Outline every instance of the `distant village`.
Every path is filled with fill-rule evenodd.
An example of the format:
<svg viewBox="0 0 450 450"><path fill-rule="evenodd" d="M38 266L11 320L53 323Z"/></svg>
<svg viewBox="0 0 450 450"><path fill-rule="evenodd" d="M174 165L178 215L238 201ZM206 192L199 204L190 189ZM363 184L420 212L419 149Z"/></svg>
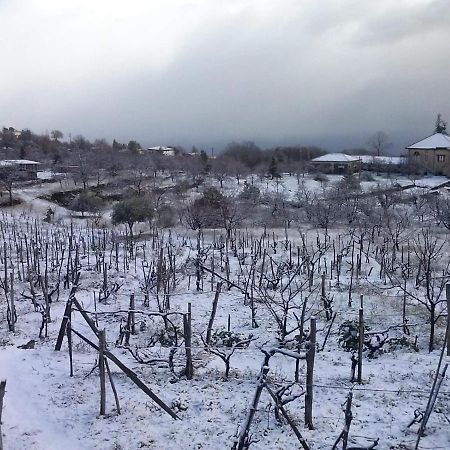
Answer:
<svg viewBox="0 0 450 450"><path fill-rule="evenodd" d="M69 173L78 174L81 179L100 171L106 171L112 174L119 170L135 166L136 160L140 161L141 166L158 170L178 171L189 170L235 175L239 170L244 175L249 172L264 174L272 177L284 172L293 173L300 171L318 172L326 174L354 174L366 171L424 175L437 175L450 176L450 138L447 134L445 121L438 115L435 126L434 133L406 147L402 156L388 156L389 145L388 138L382 131L372 136L368 142L368 148L357 154L353 151L337 153L327 153L318 147L300 146L277 147L263 151L252 142L230 143L221 154L215 155L213 151L208 153L195 147L188 151L182 147L162 145L144 148L136 141L132 140L127 144L122 144L114 140L112 146L103 139L98 139L92 142L79 135L64 141L64 134L57 130L45 135L37 135L27 129L19 130L12 127L3 127L0 136L0 179L3 185L8 181L28 181L38 179L41 172L59 174Z"/></svg>

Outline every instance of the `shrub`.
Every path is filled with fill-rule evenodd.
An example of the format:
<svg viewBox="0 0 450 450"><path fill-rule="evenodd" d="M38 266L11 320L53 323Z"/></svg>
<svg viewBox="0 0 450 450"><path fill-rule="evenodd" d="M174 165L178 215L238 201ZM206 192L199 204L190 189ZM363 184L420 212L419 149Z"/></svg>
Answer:
<svg viewBox="0 0 450 450"><path fill-rule="evenodd" d="M221 227L224 223L224 217L226 217L230 204L229 199L222 194L218 189L212 187L205 190L202 197L198 198L189 205L187 212L187 220L192 229L196 229L205 227L210 228Z"/></svg>
<svg viewBox="0 0 450 450"><path fill-rule="evenodd" d="M98 212L101 208L103 202L100 198L93 194L85 191L83 191L74 198L70 203L69 208L73 211L81 212L82 216L84 217L85 212L89 212L93 213Z"/></svg>
<svg viewBox="0 0 450 450"><path fill-rule="evenodd" d="M211 337L211 345L218 347L232 347L244 340L247 340L251 338L251 335L246 335L242 333L238 333L221 329L223 330L218 330L213 333ZM243 343L242 347L248 347L248 342L244 345Z"/></svg>
<svg viewBox="0 0 450 450"><path fill-rule="evenodd" d="M173 227L175 224L175 216L173 208L168 205L163 205L157 209L157 219L156 223L158 227L165 228Z"/></svg>
<svg viewBox="0 0 450 450"><path fill-rule="evenodd" d="M329 180L329 179L325 174L321 173L316 173L313 178L314 181L321 182L328 182Z"/></svg>
<svg viewBox="0 0 450 450"><path fill-rule="evenodd" d="M363 181L367 181L371 182L376 180L375 179L372 173L368 172L362 172L360 175L360 180Z"/></svg>
<svg viewBox="0 0 450 450"><path fill-rule="evenodd" d="M145 197L131 197L133 198L126 199L119 202L115 205L111 216L113 224L119 224L126 223L129 227L131 238L133 237L133 227L136 222L142 222L153 219L154 213L154 209L149 199Z"/></svg>
<svg viewBox="0 0 450 450"><path fill-rule="evenodd" d="M239 195L239 199L249 201L251 202L257 202L260 196L260 189L256 186L245 183L243 189Z"/></svg>
<svg viewBox="0 0 450 450"><path fill-rule="evenodd" d="M340 325L339 330L339 344L344 350L349 352L358 350L358 321L354 320L347 320Z"/></svg>

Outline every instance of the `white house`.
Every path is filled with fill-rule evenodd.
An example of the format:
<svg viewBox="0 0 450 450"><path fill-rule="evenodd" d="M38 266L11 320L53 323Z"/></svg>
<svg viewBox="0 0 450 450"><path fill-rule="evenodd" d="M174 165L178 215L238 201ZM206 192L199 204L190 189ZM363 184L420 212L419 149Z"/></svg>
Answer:
<svg viewBox="0 0 450 450"><path fill-rule="evenodd" d="M311 160L312 167L322 172L326 173L339 174L343 174L352 173L360 171L361 165L360 157L348 155L343 153L329 153L315 158Z"/></svg>
<svg viewBox="0 0 450 450"><path fill-rule="evenodd" d="M161 146L156 146L158 147L153 147L147 148L147 151L166 156L173 156L177 153L176 152L175 148L171 147Z"/></svg>
<svg viewBox="0 0 450 450"><path fill-rule="evenodd" d="M30 180L33 179L37 179L37 173L40 163L35 161L27 160L0 160L0 178L4 178L8 177L12 174L14 178L21 179L26 179Z"/></svg>
<svg viewBox="0 0 450 450"><path fill-rule="evenodd" d="M417 170L428 172L438 175L443 175L450 176L450 136L443 133L436 133L407 147L410 165Z"/></svg>

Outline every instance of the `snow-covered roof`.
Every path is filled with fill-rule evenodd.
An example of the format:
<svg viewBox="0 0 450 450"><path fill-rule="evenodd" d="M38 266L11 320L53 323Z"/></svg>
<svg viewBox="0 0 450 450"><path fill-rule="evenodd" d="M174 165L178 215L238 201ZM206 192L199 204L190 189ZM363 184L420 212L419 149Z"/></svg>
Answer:
<svg viewBox="0 0 450 450"><path fill-rule="evenodd" d="M435 189L441 187L445 185L449 182L448 178L444 176L434 176L432 177L427 177L415 180L414 184L418 187Z"/></svg>
<svg viewBox="0 0 450 450"><path fill-rule="evenodd" d="M362 156L358 156L358 157L361 161L362 162L366 164L394 164L396 165L405 163L408 160L404 157L384 156L364 155L360 155Z"/></svg>
<svg viewBox="0 0 450 450"><path fill-rule="evenodd" d="M442 133L436 133L422 140L411 145L406 149L430 149L443 148L450 149L450 136Z"/></svg>
<svg viewBox="0 0 450 450"><path fill-rule="evenodd" d="M172 147L161 146L157 146L155 147L151 147L146 150L155 151L171 151L175 149Z"/></svg>
<svg viewBox="0 0 450 450"><path fill-rule="evenodd" d="M40 163L35 161L21 159L19 160L0 160L0 166L4 166L23 165L40 165Z"/></svg>
<svg viewBox="0 0 450 450"><path fill-rule="evenodd" d="M312 159L312 162L351 162L358 161L359 157L355 156L351 156L343 153L329 153Z"/></svg>

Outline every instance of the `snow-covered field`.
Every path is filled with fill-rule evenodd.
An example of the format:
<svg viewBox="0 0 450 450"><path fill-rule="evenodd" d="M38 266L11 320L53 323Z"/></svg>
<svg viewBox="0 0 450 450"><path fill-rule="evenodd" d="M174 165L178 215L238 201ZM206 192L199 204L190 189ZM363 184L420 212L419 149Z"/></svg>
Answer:
<svg viewBox="0 0 450 450"><path fill-rule="evenodd" d="M305 351L312 316L317 319L317 348L314 371L313 430L304 426L305 402L304 394L285 406L311 449L331 449L345 425L343 408L349 391L353 392L353 419L348 440L352 447L367 448L378 438L378 449L413 449L417 438L417 423L408 428L416 410L425 410L445 336L445 316L438 320L434 352L428 353L429 313L415 298L408 296L406 303L408 334L403 333L403 291L393 282L411 255L408 290L422 300L425 288L414 286L417 269L413 256L414 240L421 225L415 221L401 234L397 251L383 228L371 234L366 230L335 225L326 233L307 224L298 228L272 229L237 230L226 244L223 230L204 230L198 253L197 232L179 226L153 235L143 226L145 233L130 252L120 229L90 227L81 219L71 222L67 210L36 198L45 190L57 190L59 182L43 187L26 187L18 193L25 202L19 207L3 213L0 231L6 246L6 262L1 255L0 276L4 288L5 274L15 273L14 294L17 317L14 332L8 329L5 290L0 288L0 379L7 379L2 422L4 449L58 450L63 449L230 449L249 411L264 358L263 350L278 348ZM121 414L117 413L113 393L107 381L106 415L99 415L100 387L97 352L73 333L73 374L71 378L67 337L60 352L54 349L75 272L81 273L75 297L100 330L105 329L108 350L136 373L138 377L182 419L171 419L111 361L110 367L120 403ZM252 450L302 448L288 423L275 420L273 400L264 389L250 431ZM364 317L368 341L387 338L385 346L370 359L367 345L364 350L362 383L350 382L352 352L342 349L345 321L357 321L361 294L364 300ZM445 377L419 449L450 449L450 384ZM295 384L295 359L279 352L270 359L267 385L274 390L292 383L291 394L301 394L306 385L306 361L300 360L298 380ZM323 192L323 182L286 176L279 181L253 179L262 193L284 192L289 199L295 199L299 183L316 192ZM189 381L183 373L186 361L182 313L186 313L191 303L193 376ZM47 250L49 290L53 291L47 335L39 337L45 303L44 275ZM213 327L213 344L208 348L204 343L216 287L221 278L223 283ZM440 274L448 276L448 232L430 222L433 232L443 244ZM73 310L71 328L97 344L98 339L79 312ZM126 346L120 333L126 325L131 294L135 296L135 332ZM412 181L377 177L361 183L363 191ZM234 337L251 341L240 348L227 347L218 335L229 327ZM328 321L321 294L321 275L325 273L325 289L334 319ZM232 352L229 379L224 378L225 365L213 351ZM107 289L113 292L102 302L98 301L104 281L103 262L107 267ZM299 318L304 305L304 341L297 347ZM223 190L229 194L239 192L243 186L230 179ZM54 224L41 221L48 206L56 210ZM280 325L275 318L285 318L288 335L280 341ZM216 273L213 281L210 272L203 269L197 290L197 262ZM430 178L415 185L431 188L444 180ZM257 327L252 327L250 291L254 299ZM36 341L33 349L17 348L31 340ZM170 326L156 313L169 313ZM328 183L339 182L340 176L329 177ZM169 363L170 350L174 350L172 369ZM388 276L379 264L392 268ZM164 286L156 288L158 273ZM445 303L439 303L439 311L446 313ZM354 267L360 256L360 271ZM160 262L166 269L158 272Z"/></svg>

